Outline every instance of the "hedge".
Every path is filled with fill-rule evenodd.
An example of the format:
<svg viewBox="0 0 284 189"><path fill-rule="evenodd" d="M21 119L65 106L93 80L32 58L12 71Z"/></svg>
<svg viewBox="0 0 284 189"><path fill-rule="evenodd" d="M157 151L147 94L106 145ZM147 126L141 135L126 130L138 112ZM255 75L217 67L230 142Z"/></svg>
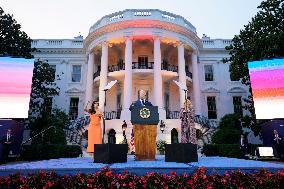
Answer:
<svg viewBox="0 0 284 189"><path fill-rule="evenodd" d="M80 146L78 145L54 145L48 144L50 145L26 145L22 147L21 158L23 160L40 160L47 159L66 158L79 157L80 154L82 154L82 150Z"/></svg>
<svg viewBox="0 0 284 189"><path fill-rule="evenodd" d="M227 157L240 158L242 157L242 153L240 149L239 144L205 144L203 148L202 153L206 155L207 156L218 156ZM252 155L254 155L255 149L260 146L263 146L259 144L249 144L248 147L247 152Z"/></svg>

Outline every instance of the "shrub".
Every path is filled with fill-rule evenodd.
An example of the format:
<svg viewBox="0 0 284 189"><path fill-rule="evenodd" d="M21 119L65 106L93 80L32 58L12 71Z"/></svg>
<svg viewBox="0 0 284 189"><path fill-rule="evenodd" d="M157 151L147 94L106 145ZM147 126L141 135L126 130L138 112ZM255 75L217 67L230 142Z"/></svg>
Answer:
<svg viewBox="0 0 284 189"><path fill-rule="evenodd" d="M165 145L167 144L166 141L162 140L158 140L157 143L157 150L160 152L164 152L165 150Z"/></svg>
<svg viewBox="0 0 284 189"><path fill-rule="evenodd" d="M220 156L224 157L241 158L242 156L242 154L238 144L205 144L203 148L202 153L206 155L207 156Z"/></svg>
<svg viewBox="0 0 284 189"><path fill-rule="evenodd" d="M24 160L30 160L28 161L35 160L51 159L60 158L66 158L79 157L80 154L82 154L82 150L80 146L78 145L50 145L52 144L47 145L43 145L41 144L37 145L33 144L34 145L29 145L23 146L21 154L21 159Z"/></svg>
<svg viewBox="0 0 284 189"><path fill-rule="evenodd" d="M241 131L234 129L218 129L212 136L212 143L219 144L238 144L240 139Z"/></svg>
<svg viewBox="0 0 284 189"><path fill-rule="evenodd" d="M239 142L240 137L241 133L241 125L239 119L240 118L239 115L235 114L228 114L221 118L218 129L212 136L212 142L218 144L238 144Z"/></svg>

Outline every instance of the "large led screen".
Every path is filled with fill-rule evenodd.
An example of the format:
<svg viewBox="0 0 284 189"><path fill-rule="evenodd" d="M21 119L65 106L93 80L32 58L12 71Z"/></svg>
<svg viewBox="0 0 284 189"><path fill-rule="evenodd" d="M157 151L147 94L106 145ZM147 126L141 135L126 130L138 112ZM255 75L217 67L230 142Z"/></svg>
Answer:
<svg viewBox="0 0 284 189"><path fill-rule="evenodd" d="M9 57L0 57L0 118L27 118L28 116L29 105L31 89L32 80L34 64L34 59L15 58Z"/></svg>
<svg viewBox="0 0 284 189"><path fill-rule="evenodd" d="M273 60L268 60L249 62L248 65L251 84L254 104L256 116L257 119L267 119L284 118L284 109L283 111L284 105L284 59L271 59Z"/></svg>

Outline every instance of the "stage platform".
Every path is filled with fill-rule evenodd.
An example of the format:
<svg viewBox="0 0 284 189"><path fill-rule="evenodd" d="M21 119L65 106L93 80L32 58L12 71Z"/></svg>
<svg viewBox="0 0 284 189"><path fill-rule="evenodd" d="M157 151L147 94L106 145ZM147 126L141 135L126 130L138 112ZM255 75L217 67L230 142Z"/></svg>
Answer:
<svg viewBox="0 0 284 189"><path fill-rule="evenodd" d="M82 173L94 173L102 168L107 166L113 170L117 173L121 173L126 170L133 174L139 175L143 175L148 172L170 173L172 170L178 174L187 173L193 173L197 169L204 166L206 169L208 174L219 173L217 174L222 174L227 171L236 170L240 169L243 172L254 172L264 168L270 171L274 172L278 170L284 170L284 163L268 162L257 161L251 160L246 160L233 158L219 157L199 157L199 162L185 164L183 163L165 162L165 157L161 155L156 155L156 161L135 161L133 155L128 155L128 162L124 163L104 164L97 163L93 163L93 159L89 157L75 158L68 158L54 159L30 162L14 162L3 165L0 166L0 176L8 175L14 173L19 172L25 175L30 172L36 172L41 170L46 171L54 171L58 174L75 174L79 172Z"/></svg>

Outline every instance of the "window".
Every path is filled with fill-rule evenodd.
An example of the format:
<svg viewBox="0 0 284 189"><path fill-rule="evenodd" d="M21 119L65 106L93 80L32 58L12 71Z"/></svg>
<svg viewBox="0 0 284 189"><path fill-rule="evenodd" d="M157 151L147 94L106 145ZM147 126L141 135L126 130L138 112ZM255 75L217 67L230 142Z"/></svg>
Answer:
<svg viewBox="0 0 284 189"><path fill-rule="evenodd" d="M54 72L52 74L52 78L53 78L52 82L54 82L56 78L56 65L49 65L52 70L54 70Z"/></svg>
<svg viewBox="0 0 284 189"><path fill-rule="evenodd" d="M72 68L72 82L80 82L81 80L81 66L79 65L73 65Z"/></svg>
<svg viewBox="0 0 284 189"><path fill-rule="evenodd" d="M146 56L139 56L138 59L138 68L141 69L139 68L143 69L147 69L148 67L148 57Z"/></svg>
<svg viewBox="0 0 284 189"><path fill-rule="evenodd" d="M234 109L234 113L238 114L242 116L243 115L242 104L242 97L240 96L233 96L233 103Z"/></svg>
<svg viewBox="0 0 284 189"><path fill-rule="evenodd" d="M208 118L211 119L217 119L217 115L216 104L215 96L208 96L207 99L208 115Z"/></svg>
<svg viewBox="0 0 284 189"><path fill-rule="evenodd" d="M206 65L204 66L205 74L205 81L213 81L214 80L213 73L213 65Z"/></svg>
<svg viewBox="0 0 284 189"><path fill-rule="evenodd" d="M44 101L43 108L44 106L45 113L49 113L50 115L52 108L52 97L47 97Z"/></svg>
<svg viewBox="0 0 284 189"><path fill-rule="evenodd" d="M70 101L69 116L69 117L71 120L75 120L78 116L78 108L79 98L77 97L73 97L75 98L71 98Z"/></svg>

